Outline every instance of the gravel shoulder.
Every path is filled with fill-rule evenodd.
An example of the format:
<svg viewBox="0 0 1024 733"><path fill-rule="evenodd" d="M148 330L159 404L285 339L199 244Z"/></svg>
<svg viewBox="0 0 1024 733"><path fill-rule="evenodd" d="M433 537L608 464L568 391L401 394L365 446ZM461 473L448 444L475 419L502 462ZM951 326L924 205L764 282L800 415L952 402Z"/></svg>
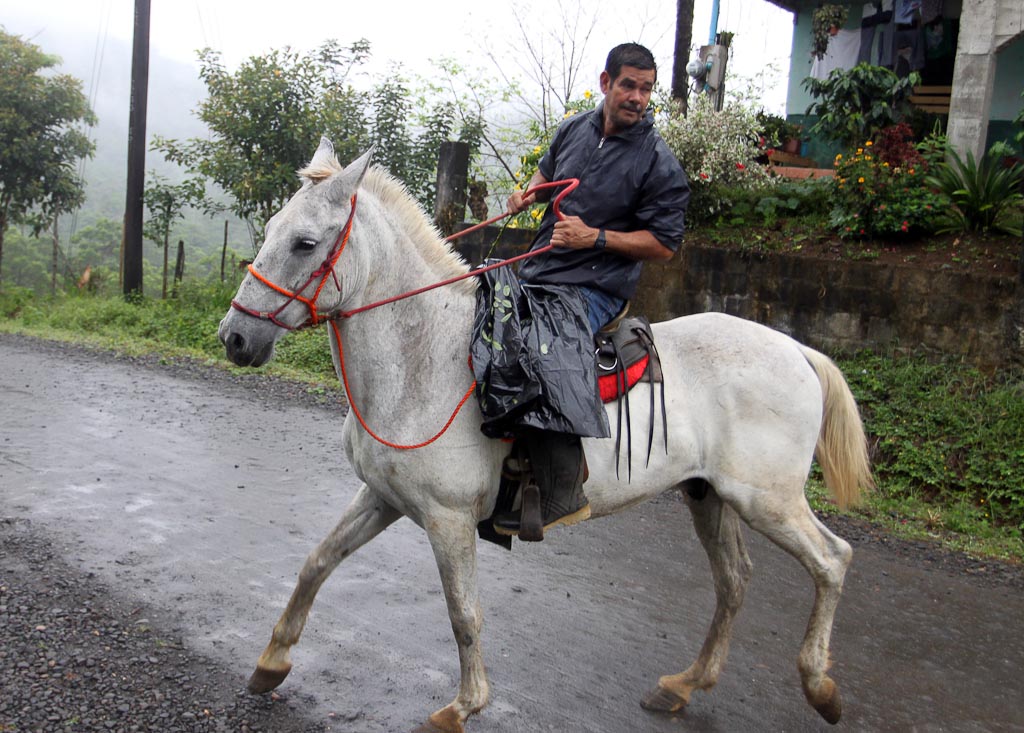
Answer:
<svg viewBox="0 0 1024 733"><path fill-rule="evenodd" d="M108 731L213 732L227 731L299 733L329 730L324 724L301 719L302 701L279 695L251 696L244 691L244 679L187 650L173 621L158 610L139 606L66 563L63 548L34 530L28 521L0 520L0 544L4 549L0 563L0 732Z"/></svg>

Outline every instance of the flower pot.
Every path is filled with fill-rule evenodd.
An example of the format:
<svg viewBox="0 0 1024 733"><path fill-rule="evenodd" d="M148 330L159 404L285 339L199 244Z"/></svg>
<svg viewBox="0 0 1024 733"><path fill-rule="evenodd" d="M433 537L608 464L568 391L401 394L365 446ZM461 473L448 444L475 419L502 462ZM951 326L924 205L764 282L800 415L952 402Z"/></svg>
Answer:
<svg viewBox="0 0 1024 733"><path fill-rule="evenodd" d="M785 141L782 146L783 152L794 154L798 154L800 151L800 145L801 141L797 138L790 138Z"/></svg>

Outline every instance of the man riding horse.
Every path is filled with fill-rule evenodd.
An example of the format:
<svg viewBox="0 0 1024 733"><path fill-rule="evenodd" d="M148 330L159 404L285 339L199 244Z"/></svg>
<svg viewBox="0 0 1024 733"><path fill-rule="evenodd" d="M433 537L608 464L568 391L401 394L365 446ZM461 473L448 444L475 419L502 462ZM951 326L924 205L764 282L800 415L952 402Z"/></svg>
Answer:
<svg viewBox="0 0 1024 733"><path fill-rule="evenodd" d="M592 111L572 116L562 123L524 191L515 191L508 200L508 213L518 214L540 199L549 200L552 189L525 195L532 188L551 181L579 178L579 188L561 205L564 218L558 221L551 205L545 212L530 251L552 244L554 249L525 261L518 275L528 290L553 292L583 317L558 324L558 337L589 347L596 333L623 310L635 292L644 260L669 260L681 244L690 188L680 164L656 130L648 107L658 74L652 52L637 43L626 43L611 49L599 81L604 100ZM541 495L542 528L579 523L590 516L590 505L583 491L584 465L581 437L610 437L609 427L592 371L594 386L572 413L552 422L534 411L517 416L516 438L526 450ZM494 529L504 535L517 535L522 525L519 511L496 515Z"/></svg>

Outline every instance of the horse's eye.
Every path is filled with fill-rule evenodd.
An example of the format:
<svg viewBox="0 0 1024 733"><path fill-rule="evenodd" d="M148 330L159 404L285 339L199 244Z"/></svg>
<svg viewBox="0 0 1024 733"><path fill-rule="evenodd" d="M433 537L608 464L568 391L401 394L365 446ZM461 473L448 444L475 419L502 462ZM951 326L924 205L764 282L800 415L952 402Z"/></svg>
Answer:
<svg viewBox="0 0 1024 733"><path fill-rule="evenodd" d="M302 239L295 242L293 246L294 251L301 252L309 252L315 249L318 243L318 240L308 239Z"/></svg>

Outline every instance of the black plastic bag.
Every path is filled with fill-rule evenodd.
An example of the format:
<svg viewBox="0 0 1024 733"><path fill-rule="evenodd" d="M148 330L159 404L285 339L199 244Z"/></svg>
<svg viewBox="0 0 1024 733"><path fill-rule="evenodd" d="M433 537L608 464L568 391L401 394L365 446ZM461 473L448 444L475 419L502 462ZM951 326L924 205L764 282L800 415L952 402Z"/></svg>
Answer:
<svg viewBox="0 0 1024 733"><path fill-rule="evenodd" d="M520 427L532 427L588 437L609 437L609 427L598 389L593 343L583 298L578 288L571 286L537 285L521 283L510 267L502 267L481 274L471 350L478 399L484 418L482 432L492 438L514 437Z"/></svg>

